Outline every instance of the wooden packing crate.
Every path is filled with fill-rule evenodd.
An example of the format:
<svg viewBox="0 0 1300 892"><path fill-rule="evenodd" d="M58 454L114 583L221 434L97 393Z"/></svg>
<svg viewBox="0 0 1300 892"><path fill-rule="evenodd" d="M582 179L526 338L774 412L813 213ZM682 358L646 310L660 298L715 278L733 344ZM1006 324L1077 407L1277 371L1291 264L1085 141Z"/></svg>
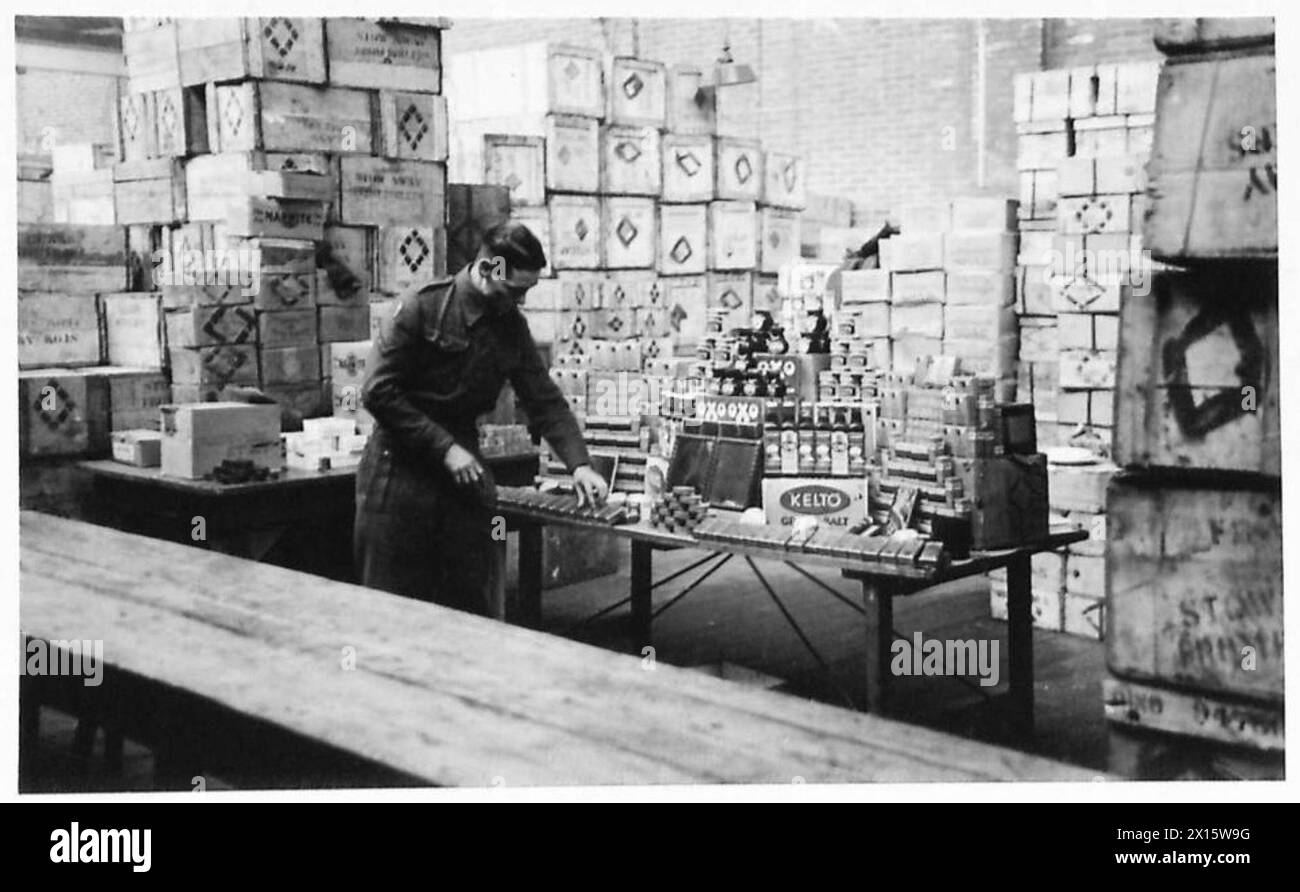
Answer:
<svg viewBox="0 0 1300 892"><path fill-rule="evenodd" d="M663 159L660 131L650 126L610 125L601 128L601 192L609 194L659 197L663 187Z"/></svg>
<svg viewBox="0 0 1300 892"><path fill-rule="evenodd" d="M608 95L609 103L608 119L611 124L662 129L666 123L666 69L664 63L626 57L616 57L611 60Z"/></svg>
<svg viewBox="0 0 1300 892"><path fill-rule="evenodd" d="M137 429L157 430L160 426L160 407L172 401L171 388L166 373L159 369L116 366L101 366L94 369L94 373L106 379L109 393L109 431Z"/></svg>
<svg viewBox="0 0 1300 892"><path fill-rule="evenodd" d="M682 205L660 204L658 208L659 218L659 247L656 266L662 275L702 275L707 269L708 204Z"/></svg>
<svg viewBox="0 0 1300 892"><path fill-rule="evenodd" d="M310 345L318 343L317 307L298 309L260 312L256 313L256 340L262 348Z"/></svg>
<svg viewBox="0 0 1300 892"><path fill-rule="evenodd" d="M717 136L734 139L755 140L761 137L761 102L760 85L756 82L732 85L720 90L712 91L714 114L714 132Z"/></svg>
<svg viewBox="0 0 1300 892"><path fill-rule="evenodd" d="M545 124L546 139L545 182L546 190L593 194L600 191L601 169L600 126L597 120L573 115L548 115Z"/></svg>
<svg viewBox="0 0 1300 892"><path fill-rule="evenodd" d="M757 252L758 230L756 206L752 202L734 201L714 201L709 204L709 241L708 264L710 270L754 270L757 266Z"/></svg>
<svg viewBox="0 0 1300 892"><path fill-rule="evenodd" d="M230 205L248 197L291 199L328 203L337 199L337 182L332 172L324 174L304 171L303 166L318 161L324 166L324 156L272 154L256 151L209 154L190 159L185 168L187 201L190 221L224 221L230 212ZM284 163L290 158L300 162L286 168Z"/></svg>
<svg viewBox="0 0 1300 892"><path fill-rule="evenodd" d="M441 227L408 225L379 227L376 236L375 288L380 292L388 294L400 294L409 289L420 287L446 275L447 271L446 231Z"/></svg>
<svg viewBox="0 0 1300 892"><path fill-rule="evenodd" d="M1159 18L1155 20L1154 44L1163 52L1170 55L1207 52L1213 50L1236 50L1273 46L1275 38L1275 24L1273 18L1263 17L1217 18Z"/></svg>
<svg viewBox="0 0 1300 892"><path fill-rule="evenodd" d="M944 298L946 305L953 307L978 307L990 309L998 307L1012 307L1015 300L1015 290L1013 274L1009 271L993 270L956 270L945 273Z"/></svg>
<svg viewBox="0 0 1300 892"><path fill-rule="evenodd" d="M309 308L316 306L317 277L314 269L309 272L270 272L264 271L255 277L255 284L251 295L254 308L259 311L266 310L280 310Z"/></svg>
<svg viewBox="0 0 1300 892"><path fill-rule="evenodd" d="M1123 678L1176 685L1210 693L1240 695L1281 704L1284 681L1280 486L1276 480L1169 483L1156 476L1126 475L1115 479L1108 492L1107 589L1108 600L1107 661L1112 674Z"/></svg>
<svg viewBox="0 0 1300 892"><path fill-rule="evenodd" d="M91 294L18 292L18 368L64 367L95 365L102 361L102 342L99 316L95 296Z"/></svg>
<svg viewBox="0 0 1300 892"><path fill-rule="evenodd" d="M18 372L19 435L20 457L94 455L104 454L109 448L109 393L106 379L94 370L75 370L64 368L45 368Z"/></svg>
<svg viewBox="0 0 1300 892"><path fill-rule="evenodd" d="M177 18L177 40L181 85L190 86L248 78L315 83L325 83L326 63L322 22L320 18L280 17L255 18Z"/></svg>
<svg viewBox="0 0 1300 892"><path fill-rule="evenodd" d="M442 227L446 218L445 197L445 165L427 162L393 160L359 156L344 156L339 159L340 204L339 213L340 222L352 225L387 226L404 225L412 221Z"/></svg>
<svg viewBox="0 0 1300 892"><path fill-rule="evenodd" d="M557 275L558 287L558 301L555 308L562 311L585 312L603 308L605 284L609 281L602 272L572 271L562 271Z"/></svg>
<svg viewBox="0 0 1300 892"><path fill-rule="evenodd" d="M1161 69L1153 150L1148 168L1152 201L1144 229L1144 244L1158 259L1204 259L1234 257L1275 258L1278 250L1276 59L1271 53L1200 61L1171 61ZM1203 134L1201 139L1189 139L1187 134Z"/></svg>
<svg viewBox="0 0 1300 892"><path fill-rule="evenodd" d="M507 221L510 217L511 202L507 188L503 186L452 183L448 185L447 200L448 219L447 230L447 266L450 271L457 272L470 262L477 254L483 233L491 227ZM546 233L534 231L549 258L551 248Z"/></svg>
<svg viewBox="0 0 1300 892"><path fill-rule="evenodd" d="M794 210L802 210L806 204L806 188L804 170L804 162L801 156L777 151L766 151L764 155L763 169L764 173L763 185L760 200L764 205Z"/></svg>
<svg viewBox="0 0 1300 892"><path fill-rule="evenodd" d="M1040 169L1019 171L1020 191L1018 205L1018 216L1023 220L1038 220L1042 219L1055 221L1057 214L1057 202L1059 195L1057 170L1053 169Z"/></svg>
<svg viewBox="0 0 1300 892"><path fill-rule="evenodd" d="M269 81L245 81L241 83L209 85L208 112L209 141L213 151L229 152L261 150L284 152L375 153L379 147L377 128L380 118L375 109L377 94L359 90Z"/></svg>
<svg viewBox="0 0 1300 892"><path fill-rule="evenodd" d="M118 163L113 168L115 213L117 223L122 225L141 224L165 224L185 222L188 218L184 161L172 158L159 158L142 161Z"/></svg>
<svg viewBox="0 0 1300 892"><path fill-rule="evenodd" d="M891 285L892 303L896 305L917 304L941 304L945 301L946 287L946 274L938 270L917 272L894 272L891 277Z"/></svg>
<svg viewBox="0 0 1300 892"><path fill-rule="evenodd" d="M708 279L706 275L663 278L660 282L665 306L669 314L669 323L672 328L674 341L679 350L693 350L704 338L705 313L708 295Z"/></svg>
<svg viewBox="0 0 1300 892"><path fill-rule="evenodd" d="M249 306L223 304L214 306L197 306L191 309L168 312L164 318L168 349L214 346L218 345L252 343L258 341L258 321L254 310Z"/></svg>
<svg viewBox="0 0 1300 892"><path fill-rule="evenodd" d="M323 377L330 380L335 390L342 386L360 387L364 382L374 342L368 340L363 341L323 343L320 348Z"/></svg>
<svg viewBox="0 0 1300 892"><path fill-rule="evenodd" d="M382 155L390 158L421 161L446 162L448 158L448 124L446 99L438 95L400 91L382 91L378 96L381 143Z"/></svg>
<svg viewBox="0 0 1300 892"><path fill-rule="evenodd" d="M758 209L758 229L759 243L758 272L768 274L777 274L783 266L799 261L800 241L800 221L797 211L765 206Z"/></svg>
<svg viewBox="0 0 1300 892"><path fill-rule="evenodd" d="M122 46L127 78L127 88L130 93L139 93L170 88L181 85L180 62L177 39L177 25L173 21L123 33Z"/></svg>
<svg viewBox="0 0 1300 892"><path fill-rule="evenodd" d="M127 280L126 230L119 226L96 225L20 224L17 228L18 290L88 293L123 290Z"/></svg>
<svg viewBox="0 0 1300 892"><path fill-rule="evenodd" d="M905 235L896 235L883 242L888 244L888 268L897 272L910 272L942 269L944 260L944 234L939 232L921 234Z"/></svg>
<svg viewBox="0 0 1300 892"><path fill-rule="evenodd" d="M1014 268L1018 251L1018 238L1017 233L993 230L956 229L943 235L943 262L945 270L997 270L1010 272Z"/></svg>
<svg viewBox="0 0 1300 892"><path fill-rule="evenodd" d="M175 349L169 344L169 366L173 384L192 385L221 388L230 385L258 385L258 371L256 347L252 342L208 347Z"/></svg>
<svg viewBox="0 0 1300 892"><path fill-rule="evenodd" d="M487 184L503 186L509 191L510 205L545 205L546 189L546 147L544 138L533 136L519 136L503 134L485 134L483 138L484 144L484 179Z"/></svg>
<svg viewBox="0 0 1300 892"><path fill-rule="evenodd" d="M576 115L600 121L606 113L602 54L597 50L555 43L535 42L453 54L447 61L447 80L454 86L447 91L452 100L451 114L454 122L488 119L535 119L548 114Z"/></svg>
<svg viewBox="0 0 1300 892"><path fill-rule="evenodd" d="M159 133L155 111L155 92L124 93L118 100L118 113L114 116L118 157L124 161L137 161L151 158L158 154L158 139Z"/></svg>
<svg viewBox="0 0 1300 892"><path fill-rule="evenodd" d="M939 340L944 336L944 307L942 303L919 303L895 304L891 306L889 336L897 340L909 336L918 336Z"/></svg>
<svg viewBox="0 0 1300 892"><path fill-rule="evenodd" d="M551 255L551 266L556 269L597 269L603 267L602 246L601 204L598 198L583 196L553 195L548 201L552 250Z"/></svg>
<svg viewBox="0 0 1300 892"><path fill-rule="evenodd" d="M332 409L331 394L325 381L318 380L296 383L263 385L261 389L264 394L275 400L282 410L300 418L311 418L330 414Z"/></svg>
<svg viewBox="0 0 1300 892"><path fill-rule="evenodd" d="M715 141L715 193L718 199L757 202L761 196L764 178L762 145L756 140L749 140L719 137Z"/></svg>
<svg viewBox="0 0 1300 892"><path fill-rule="evenodd" d="M752 272L709 272L706 277L707 283L706 301L704 309L708 311L720 310L725 312L722 323L722 331L725 332L733 328L747 326L751 323L753 310L753 281L754 277ZM704 317L709 318L710 313L706 312Z"/></svg>
<svg viewBox="0 0 1300 892"><path fill-rule="evenodd" d="M314 344L285 347L259 347L260 382L262 386L272 386L319 382L321 378L320 351L319 346Z"/></svg>
<svg viewBox="0 0 1300 892"><path fill-rule="evenodd" d="M354 306L321 306L318 311L318 339L320 343L343 342L356 341L371 336L372 317L371 304Z"/></svg>
<svg viewBox="0 0 1300 892"><path fill-rule="evenodd" d="M205 153L209 151L206 105L206 90L202 87L176 87L157 91L152 96L152 118L157 132L153 146L155 153L160 156L187 157Z"/></svg>
<svg viewBox="0 0 1300 892"><path fill-rule="evenodd" d="M99 300L104 332L105 361L111 365L145 368L162 368L167 360L161 295L155 292L137 293L100 293Z"/></svg>
<svg viewBox="0 0 1300 892"><path fill-rule="evenodd" d="M251 237L320 240L323 236L328 206L323 202L246 196L229 204L225 224L228 233L233 236Z"/></svg>
<svg viewBox="0 0 1300 892"><path fill-rule="evenodd" d="M1121 304L1121 336L1117 374L1118 400L1115 439L1116 459L1125 465L1253 472L1281 476L1280 386L1281 382L1277 265L1266 262L1192 271L1163 271L1153 274L1151 295L1127 293Z"/></svg>
<svg viewBox="0 0 1300 892"><path fill-rule="evenodd" d="M649 269L654 268L658 243L656 229L656 204L651 198L608 196L601 199L601 230L603 265L611 269Z"/></svg>
<svg viewBox="0 0 1300 892"><path fill-rule="evenodd" d="M51 182L47 179L24 180L20 178L17 182L17 200L16 223L47 223L54 222L53 203L53 190ZM111 209L111 200L108 205Z"/></svg>
<svg viewBox="0 0 1300 892"><path fill-rule="evenodd" d="M672 65L666 71L666 107L667 129L671 135L708 135L714 133L715 125L714 105L711 94L700 93L705 81L703 69L689 65Z"/></svg>
<svg viewBox="0 0 1300 892"><path fill-rule="evenodd" d="M1193 692L1105 677L1102 681L1102 697L1106 719L1114 727L1151 730L1177 736L1245 747L1256 750L1282 753L1285 748L1285 723L1283 710L1197 692Z"/></svg>
<svg viewBox="0 0 1300 892"><path fill-rule="evenodd" d="M79 225L102 225L111 226L116 224L116 207L113 174L112 170L94 170L94 171L54 174L50 181L51 222Z"/></svg>
<svg viewBox="0 0 1300 892"><path fill-rule="evenodd" d="M712 201L715 196L715 184L713 138L707 135L683 135L671 133L664 136L662 146L662 202L692 203Z"/></svg>
<svg viewBox="0 0 1300 892"><path fill-rule="evenodd" d="M369 89L406 91L424 93L440 93L442 88L441 30L435 27L383 19L342 17L330 17L325 20L325 49L328 62L329 83L336 85Z"/></svg>

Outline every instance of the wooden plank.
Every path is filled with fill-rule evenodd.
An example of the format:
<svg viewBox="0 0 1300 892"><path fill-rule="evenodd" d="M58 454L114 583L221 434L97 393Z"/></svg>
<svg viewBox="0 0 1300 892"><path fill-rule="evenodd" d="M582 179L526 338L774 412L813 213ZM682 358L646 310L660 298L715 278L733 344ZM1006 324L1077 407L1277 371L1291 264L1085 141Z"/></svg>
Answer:
<svg viewBox="0 0 1300 892"><path fill-rule="evenodd" d="M1284 684L1280 499L1277 482L1256 481L1251 488L1145 482L1134 476L1113 481L1108 495L1107 586L1108 601L1107 662L1111 672L1120 677L1183 686L1212 693L1241 695L1281 704Z"/></svg>
<svg viewBox="0 0 1300 892"><path fill-rule="evenodd" d="M1105 677L1102 681L1104 711L1108 722L1121 727L1142 728L1280 753L1285 750L1285 719L1282 709L1263 707L1199 693L1192 693Z"/></svg>
<svg viewBox="0 0 1300 892"><path fill-rule="evenodd" d="M441 92L442 69L441 34L439 29L398 22L393 20L346 17L328 17L325 22L325 43L330 84L369 89L435 93Z"/></svg>
<svg viewBox="0 0 1300 892"><path fill-rule="evenodd" d="M28 512L22 515L23 632L44 639L88 638L114 641L112 665L204 696L243 713L441 785L486 784L497 776L510 785L588 783L749 782L908 780L1082 780L1096 773L870 716L741 686L666 665L644 673L640 660L427 604L205 551ZM338 672L339 636L360 642L356 671ZM435 630L415 640L402 632L415 627ZM301 598L304 582L313 598Z"/></svg>
<svg viewBox="0 0 1300 892"><path fill-rule="evenodd" d="M1280 345L1276 264L1252 268L1210 269L1191 272L1154 272L1152 295L1127 295L1121 304L1120 347L1116 380L1118 392L1115 444L1116 460L1123 465L1241 471L1281 475L1280 384Z"/></svg>

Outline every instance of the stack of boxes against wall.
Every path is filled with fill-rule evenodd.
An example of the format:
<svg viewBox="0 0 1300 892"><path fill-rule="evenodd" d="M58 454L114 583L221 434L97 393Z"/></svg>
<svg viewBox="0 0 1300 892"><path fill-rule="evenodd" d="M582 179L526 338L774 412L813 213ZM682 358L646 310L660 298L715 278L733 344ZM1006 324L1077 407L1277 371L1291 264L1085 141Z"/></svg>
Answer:
<svg viewBox="0 0 1300 892"><path fill-rule="evenodd" d="M764 151L757 137L754 84L698 96L705 77L700 70L553 44L534 44L458 55L449 60L454 180L483 181L510 189L510 215L540 235L551 263L541 284L530 293L525 311L536 341L550 349L555 376L584 420L590 445L622 456L616 490L636 492L643 490L647 452L660 450L645 422L659 416L658 383L676 372L675 354L692 355L704 336L708 310L726 327L747 325L756 303L774 304L777 270L799 254L798 210L803 204L803 163L793 155Z"/></svg>
<svg viewBox="0 0 1300 892"><path fill-rule="evenodd" d="M1164 20L1156 41L1166 55L1159 82L1154 145L1149 170L1152 201L1144 231L1145 246L1170 267L1154 272L1150 290L1128 287L1122 301L1116 404L1115 458L1125 471L1109 488L1106 589L1108 594L1106 712L1111 724L1112 766L1128 772L1151 773L1156 765L1180 777L1282 777L1284 756L1277 227L1275 63L1272 20Z"/></svg>
<svg viewBox="0 0 1300 892"><path fill-rule="evenodd" d="M162 333L164 347L154 366L168 368L174 402L217 400L228 386L257 386L295 416L341 415L368 424L356 401L371 332L371 307L445 272L445 211L446 111L441 94L440 20L276 18L205 20L127 19L124 43L128 80L119 105L117 162L107 163L103 152L55 153L55 214L63 222L101 224L124 241L121 282L102 291L127 292L102 301L112 361L112 332L131 324L136 350ZM340 443L330 427L336 462L355 461L359 442ZM317 265L318 243L330 245L333 263ZM376 319L391 314L377 305Z"/></svg>

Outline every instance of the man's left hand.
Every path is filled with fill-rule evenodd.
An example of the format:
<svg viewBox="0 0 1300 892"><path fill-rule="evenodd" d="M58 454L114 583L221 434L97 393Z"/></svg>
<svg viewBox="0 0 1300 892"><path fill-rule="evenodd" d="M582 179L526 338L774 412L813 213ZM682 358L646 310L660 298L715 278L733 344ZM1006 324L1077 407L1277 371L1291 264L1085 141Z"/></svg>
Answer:
<svg viewBox="0 0 1300 892"><path fill-rule="evenodd" d="M608 483L588 464L575 469L573 477L579 505L584 506L596 507L604 503L608 494Z"/></svg>

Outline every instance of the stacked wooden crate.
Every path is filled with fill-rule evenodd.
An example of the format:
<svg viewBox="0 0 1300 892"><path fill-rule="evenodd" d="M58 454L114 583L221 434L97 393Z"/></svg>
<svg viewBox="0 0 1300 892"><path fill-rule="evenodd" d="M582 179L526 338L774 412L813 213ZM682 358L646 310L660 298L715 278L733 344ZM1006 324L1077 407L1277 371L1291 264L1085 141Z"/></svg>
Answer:
<svg viewBox="0 0 1300 892"><path fill-rule="evenodd" d="M1145 222L1144 242L1157 259L1179 267L1155 272L1149 293L1128 287L1122 300L1116 403L1115 456L1126 471L1109 489L1107 663L1112 677L1103 685L1114 769L1144 776L1280 777L1283 769L1284 692L1276 166L1276 95L1272 21L1253 19L1163 19L1156 41L1167 56L1160 74L1154 148L1148 169L1152 206Z"/></svg>
<svg viewBox="0 0 1300 892"><path fill-rule="evenodd" d="M162 369L162 347L157 296L124 294L130 271L126 229L112 225L20 224L18 228L18 387L21 505L72 515L79 515L84 486L71 459L105 457L115 431L159 428L159 407L170 400L168 381Z"/></svg>
<svg viewBox="0 0 1300 892"><path fill-rule="evenodd" d="M114 170L117 223L156 227L150 237L167 259L144 286L160 288L167 313L169 359L177 401L213 399L229 386L254 385L300 416L328 414L336 401L329 375L333 343L365 342L371 332L371 303L431 281L445 272L446 112L441 92L440 19L266 18L131 20L123 37L129 82L119 113L119 163Z"/></svg>
<svg viewBox="0 0 1300 892"><path fill-rule="evenodd" d="M1021 316L1020 398L1035 403L1040 445L1079 445L1103 456L1110 455L1120 286L1150 273L1142 259L1140 230L1146 204L1143 165L1150 151L1157 64L1136 62L1026 73L1015 78L1015 115L1019 132L1018 164L1021 180L1020 231L1017 308Z"/></svg>
<svg viewBox="0 0 1300 892"><path fill-rule="evenodd" d="M48 154L19 154L17 160L17 206L16 223L47 223L53 221L52 159Z"/></svg>
<svg viewBox="0 0 1300 892"><path fill-rule="evenodd" d="M718 113L720 98L701 90L703 71L551 43L467 53L449 60L449 78L457 85L452 110L456 178L478 178L510 189L511 216L532 227L545 244L560 287L545 300L529 298L528 314L537 339L552 344L557 354L590 356L595 367L624 369L627 346L594 346L602 341L631 342L640 348L642 362L694 348L704 335L706 314L712 308L727 326L747 324L756 302L777 302L776 273L799 254L798 210L804 205L803 165L798 156L765 151L752 130L752 116ZM609 353L621 355L607 366Z"/></svg>

